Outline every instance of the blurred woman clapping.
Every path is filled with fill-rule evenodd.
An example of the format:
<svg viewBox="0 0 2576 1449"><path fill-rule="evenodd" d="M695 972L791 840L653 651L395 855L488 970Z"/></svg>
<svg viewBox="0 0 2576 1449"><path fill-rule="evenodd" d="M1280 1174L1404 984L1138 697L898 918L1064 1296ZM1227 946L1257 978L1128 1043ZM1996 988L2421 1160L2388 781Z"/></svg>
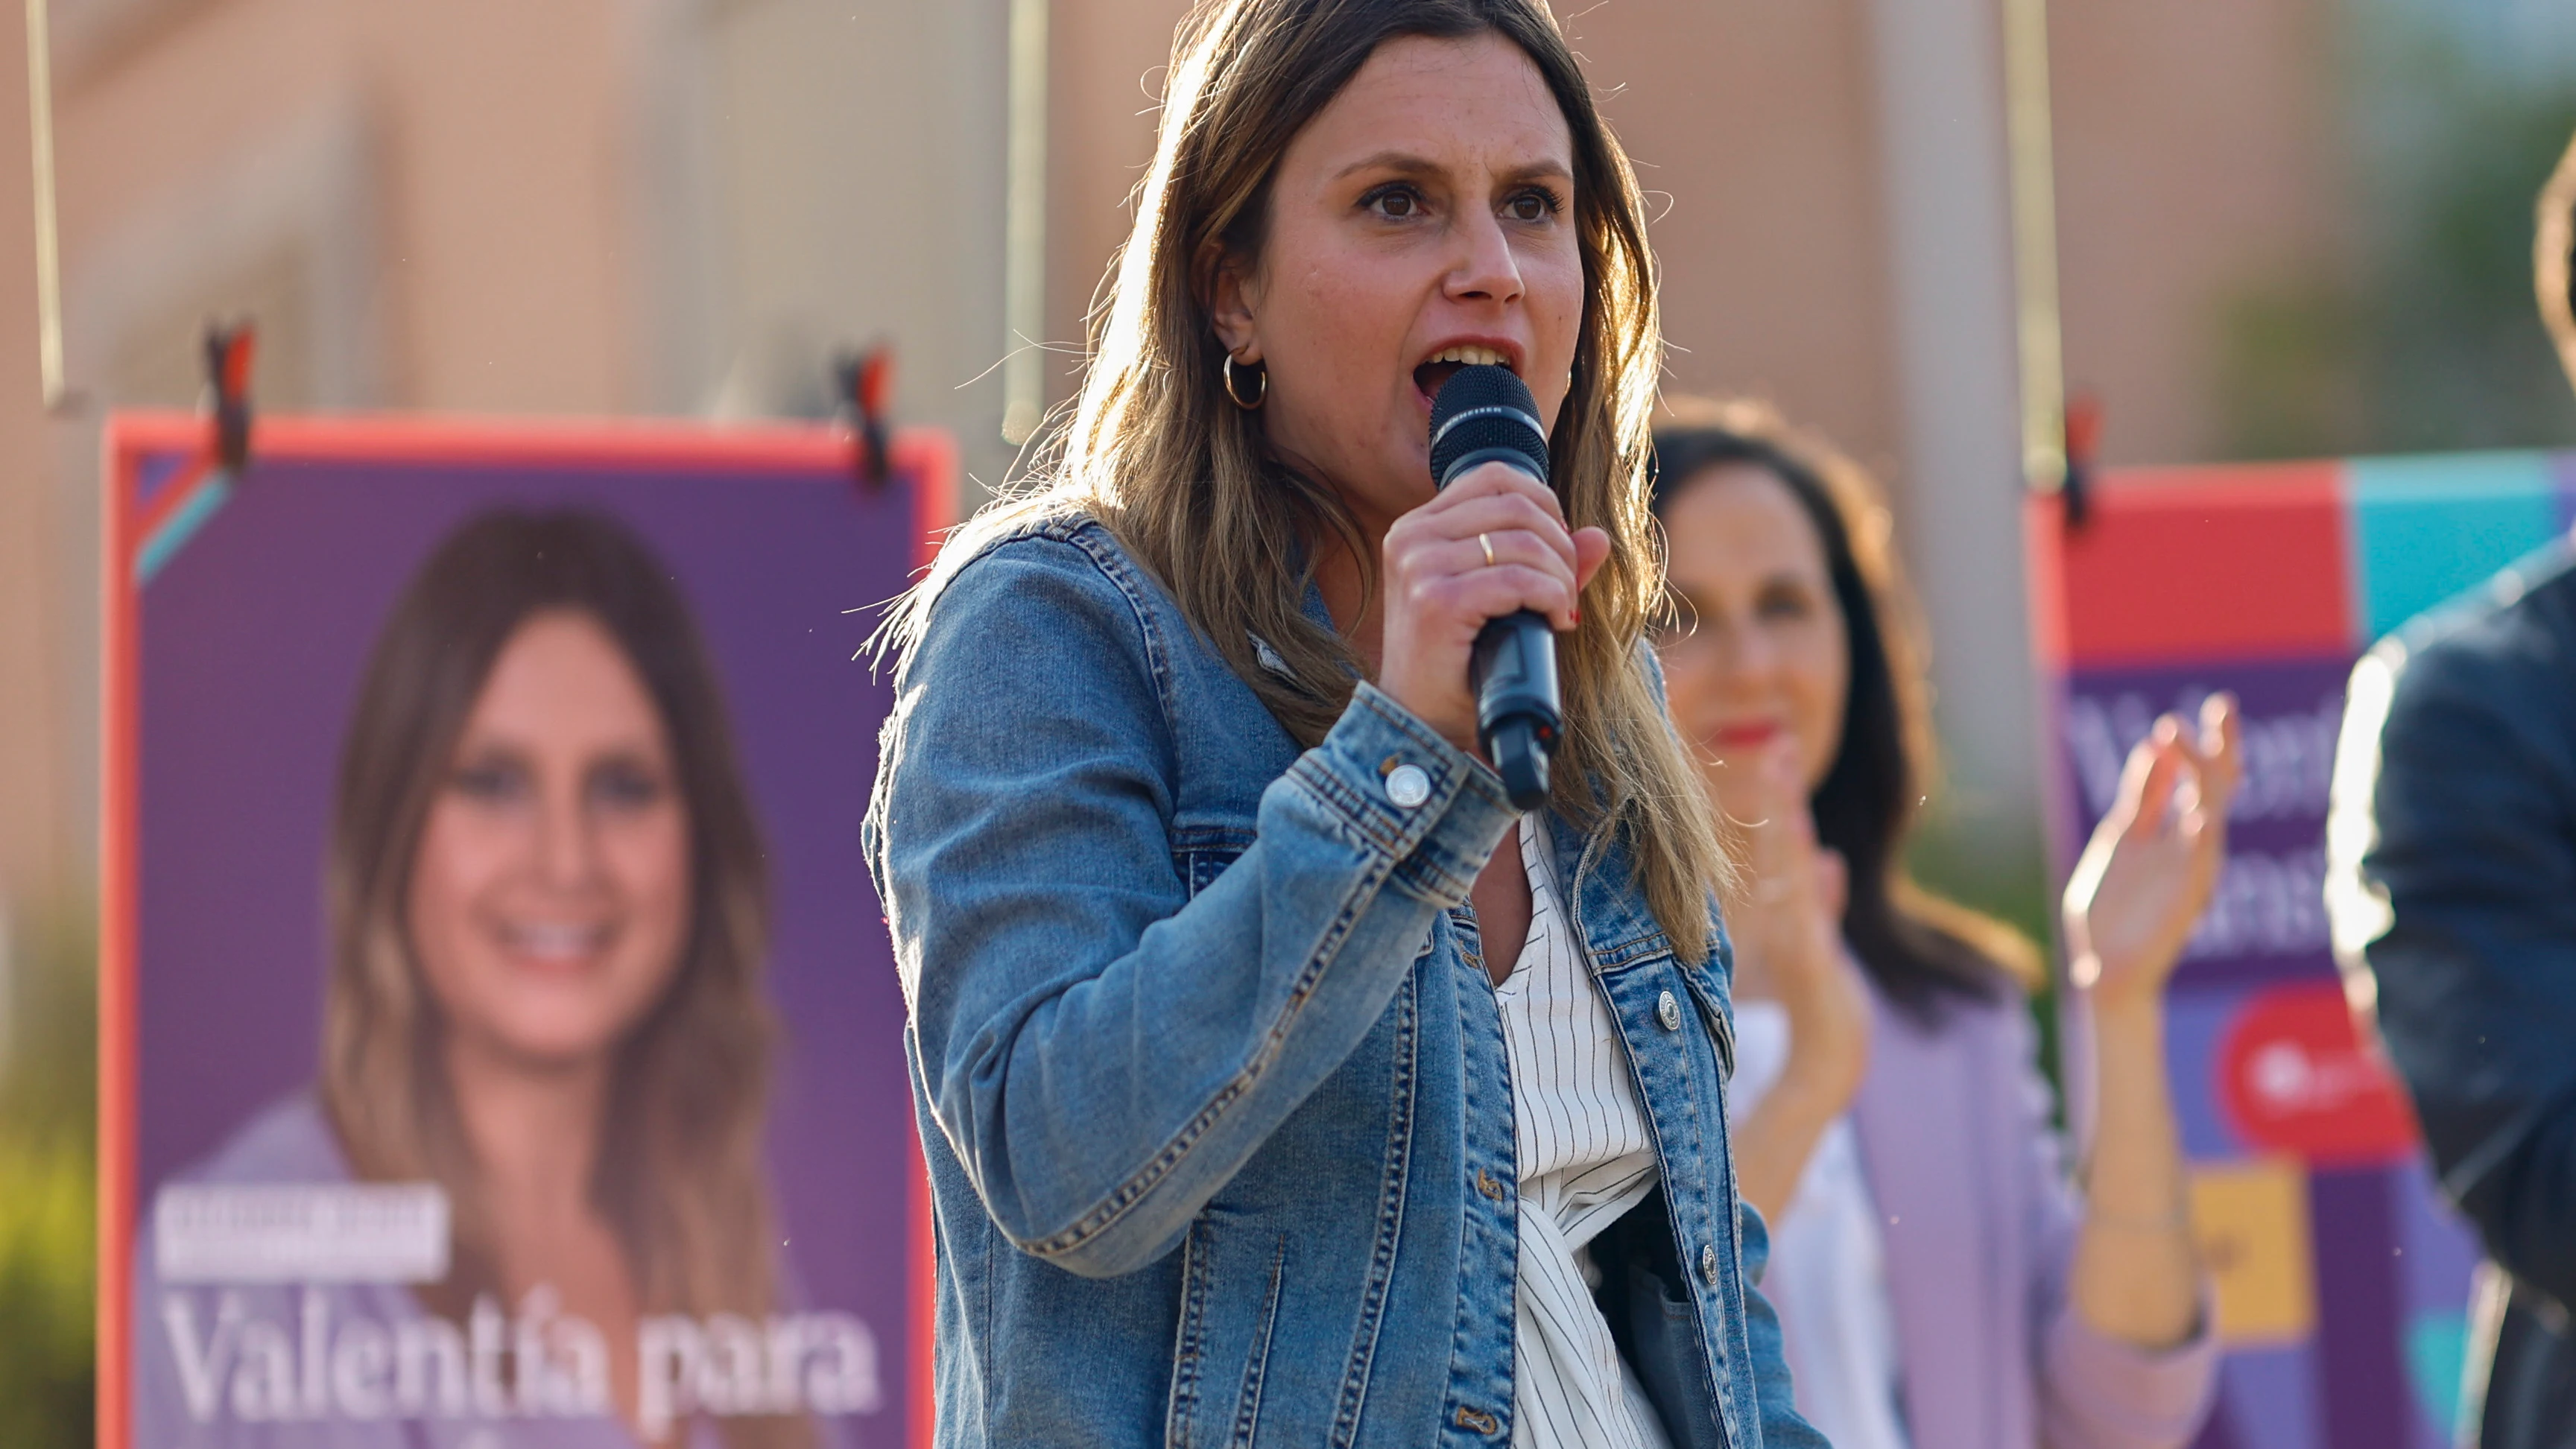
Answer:
<svg viewBox="0 0 2576 1449"><path fill-rule="evenodd" d="M1721 813L1737 824L1746 870L1728 917L1736 948L1740 1057L1732 1104L1742 1195L1776 1226L1766 1293L1778 1307L1801 1407L1841 1449L2181 1445L2204 1415L2217 1368L2204 1280L2187 1226L2184 1171L2164 1067L2162 990L2214 885L2238 763L2235 707L2219 696L2193 722L2165 718L2131 756L2119 798L2085 852L2063 901L2075 990L2093 1028L2098 1087L2091 1159L2070 1182L2021 991L2038 977L2029 946L2000 925L1924 893L1904 872L1904 845L1929 777L1929 731L1917 637L1870 482L1850 463L1755 405L1683 403L1657 431L1657 511L1667 530L1675 617L1660 643L1674 718Z"/></svg>

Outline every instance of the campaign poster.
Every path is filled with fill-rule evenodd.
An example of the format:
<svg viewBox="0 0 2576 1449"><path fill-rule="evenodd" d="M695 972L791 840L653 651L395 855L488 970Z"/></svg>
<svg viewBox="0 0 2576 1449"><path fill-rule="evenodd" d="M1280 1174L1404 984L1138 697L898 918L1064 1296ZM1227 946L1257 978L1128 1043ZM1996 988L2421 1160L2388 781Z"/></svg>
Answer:
<svg viewBox="0 0 2576 1449"><path fill-rule="evenodd" d="M935 431L900 432L876 475L849 434L829 427L260 418L239 471L217 467L206 419L128 414L106 429L100 1434L103 1447L887 1449L929 1442L929 1224L903 1047L904 1005L859 837L891 684L858 655L884 603L906 587L955 509L955 447Z"/></svg>
<svg viewBox="0 0 2576 1449"><path fill-rule="evenodd" d="M2225 1353L2217 1402L2199 1449L2443 1449L2454 1442L2475 1236L2439 1195L2402 1086L2356 1029L2331 954L2323 896L2327 799L2349 671L2372 642L2565 532L2576 495L2576 457L2522 452L2110 472L2091 489L2077 522L2059 497L2035 497L2027 516L2038 648L2052 728L2051 835L2062 872L2113 798L2123 756L2163 711L2191 712L2209 692L2231 690L2243 704L2245 775L2230 815L2230 854L2212 904L2186 949L2169 994L2169 1061L2191 1180L2194 1227L2217 1284L2216 1325Z"/></svg>

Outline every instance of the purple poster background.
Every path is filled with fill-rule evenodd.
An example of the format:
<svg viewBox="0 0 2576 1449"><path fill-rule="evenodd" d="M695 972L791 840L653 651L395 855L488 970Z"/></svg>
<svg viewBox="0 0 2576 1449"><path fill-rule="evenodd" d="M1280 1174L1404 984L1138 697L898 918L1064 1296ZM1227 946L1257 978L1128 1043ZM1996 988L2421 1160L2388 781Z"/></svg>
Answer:
<svg viewBox="0 0 2576 1449"><path fill-rule="evenodd" d="M315 1069L322 983L321 870L331 783L363 659L392 601L429 550L466 516L495 504L595 506L631 525L670 566L714 654L769 855L775 911L767 986L785 1030L768 1137L787 1261L805 1302L855 1312L876 1329L887 1393L883 1411L846 1424L852 1444L908 1443L906 1386L915 1378L907 1261L916 1148L902 1044L903 1007L879 908L863 866L858 833L891 687L851 655L911 570L920 530L908 482L867 497L841 472L693 471L281 461L259 462L231 498L141 591L137 1194L140 1224L161 1181L211 1152L261 1107L310 1083Z"/></svg>
<svg viewBox="0 0 2576 1449"><path fill-rule="evenodd" d="M2239 700L2243 767L2238 794L2230 812L2227 861L2220 886L2177 971L2176 987L2310 977L2330 979L2335 971L2322 903L2323 837L2328 791L2350 657L2335 656L2175 668L2077 668L2060 686L2061 798L2073 807L2074 828L2065 833L2061 875L2072 868L2071 850L2088 836L2115 794L2121 763L2162 712L2193 718L2202 700L2221 689Z"/></svg>
<svg viewBox="0 0 2576 1449"><path fill-rule="evenodd" d="M2266 1149L2243 1136L2222 1104L2222 1040L2272 990L2338 982L2323 904L2324 837L2333 759L2352 655L2330 655L2117 668L2077 666L2056 680L2060 878L2114 795L2121 761L2164 711L2190 718L2210 692L2229 690L2240 700L2244 772L2230 816L2229 855L2220 883L2172 981L2168 1043L2172 1087L2186 1155L2196 1167L2224 1167L2263 1158ZM2413 1158L2395 1165L2307 1165L2303 1177L2313 1286L2312 1331L2295 1341L2231 1345L2223 1362L2219 1398L2197 1448L2443 1449L2456 1411L2468 1278L2476 1257L2473 1236L2433 1192L2429 1169Z"/></svg>

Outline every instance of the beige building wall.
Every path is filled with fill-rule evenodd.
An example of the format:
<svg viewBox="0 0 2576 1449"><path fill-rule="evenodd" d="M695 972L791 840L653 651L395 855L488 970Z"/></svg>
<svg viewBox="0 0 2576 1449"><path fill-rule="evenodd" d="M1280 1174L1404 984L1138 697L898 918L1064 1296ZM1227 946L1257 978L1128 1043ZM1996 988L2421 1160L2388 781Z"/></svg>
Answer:
<svg viewBox="0 0 2576 1449"><path fill-rule="evenodd" d="M304 0L131 4L122 30L64 48L56 93L71 373L98 405L191 401L196 390L195 326L207 311L254 310L263 320L260 395L273 406L403 406L477 411L594 413L621 409L634 395L634 200L629 189L631 8L602 0L450 0L435 6Z"/></svg>
<svg viewBox="0 0 2576 1449"><path fill-rule="evenodd" d="M902 5L884 0L733 0L687 7L692 18L663 48L676 72L694 65L693 95L662 90L667 155L699 147L697 187L668 187L665 230L697 229L690 274L672 278L655 293L667 311L694 297L705 310L696 339L674 337L660 348L674 364L701 358L713 370L694 384L679 379L656 402L660 411L809 415L821 409L831 351L882 339L896 347L894 411L903 420L941 424L958 433L969 473L997 482L1011 452L1000 443L1002 311L1006 8L1004 0Z"/></svg>
<svg viewBox="0 0 2576 1449"><path fill-rule="evenodd" d="M1078 390L1087 311L1134 218L1129 196L1151 158L1164 77L1176 24L1190 9L1185 0L1052 0L1050 28L1046 305L1047 341L1056 350L1046 366L1048 402L1064 400Z"/></svg>
<svg viewBox="0 0 2576 1449"><path fill-rule="evenodd" d="M17 25L0 25L0 230L0 364L0 899L85 881L95 827L95 424L105 407L193 401L203 320L246 310L262 323L258 394L264 407L711 415L819 414L831 349L884 336L898 345L898 413L955 428L977 477L998 481L1011 454L998 440L1007 0L445 0L55 0L59 162L70 366L81 406L51 422L35 407L24 97ZM1902 30L1906 0L1623 0L1561 8L1656 207L1674 387L1762 393L1835 435L1887 476L1919 550L1957 524L1954 495L1993 511L2010 479L1940 467L1941 396L1996 397L1995 363L1963 392L1934 305L1988 286L2004 259L1990 247L1952 255L1926 238L1974 236L1989 198L1967 197L1941 229L1920 202L1959 194L1903 155L1988 170L2000 125L1972 102L1992 41L1972 25L1936 74ZM2213 317L2235 291L2336 266L2344 245L2330 0L2058 0L2052 5L2068 372L2106 401L2112 461L2206 458L2219 442ZM1053 0L1046 328L1052 401L1076 384L1084 311L1129 220L1124 202L1149 155L1162 67L1185 0ZM1991 598L1962 594L1940 641L1954 701L2024 663L2017 623L1993 625ZM1920 560L2008 579L2010 528L1979 523ZM1924 115L1951 127L1948 151L1919 145ZM1954 431L1973 442L2010 420L1978 416ZM1991 0L1941 0L1982 25Z"/></svg>
<svg viewBox="0 0 2576 1449"><path fill-rule="evenodd" d="M1000 476L999 383L976 380L1002 353L999 297L1004 5L764 0L54 0L55 109L71 409L49 422L36 405L23 31L0 24L0 267L18 281L1 295L0 419L0 905L84 888L96 850L97 428L109 408L195 403L206 320L247 313L260 325L254 396L263 410L384 409L471 413L821 416L829 407L827 360L840 345L895 343L897 418L955 428L979 477Z"/></svg>
<svg viewBox="0 0 2576 1449"><path fill-rule="evenodd" d="M461 0L424 7L379 0L74 0L125 12L116 31L68 49L58 99L74 374L112 403L190 400L196 388L195 325L204 311L249 306L263 319L260 390L268 405L555 414L819 411L832 348L884 338L898 346L898 410L908 417L962 426L971 405L954 394L999 354L999 261L1002 7L769 0Z"/></svg>
<svg viewBox="0 0 2576 1449"><path fill-rule="evenodd" d="M1571 35L1590 67L1603 110L1629 151L1657 212L1651 235L1661 262L1669 387L1690 392L1751 392L1767 396L1793 416L1829 432L1884 473L1895 469L1902 445L1886 331L1891 307L1867 5L1861 0L1753 0L1717 5L1663 2L1567 8Z"/></svg>
<svg viewBox="0 0 2576 1449"><path fill-rule="evenodd" d="M2347 165L2346 118L2334 71L2344 7L2331 0L2169 0L2149 6L2106 0L2061 0L2051 8L2062 309L2068 383L2098 395L2104 407L2103 457L2113 464L2213 461L2225 456L2220 365L2225 313L2258 291L2281 295L2349 274L2358 237Z"/></svg>
<svg viewBox="0 0 2576 1449"><path fill-rule="evenodd" d="M6 932L10 903L43 898L68 883L73 874L72 795L66 788L64 734L78 713L62 695L70 676L62 658L68 647L64 572L56 552L55 493L35 342L38 324L24 30L0 24L0 280L0 411L0 932ZM0 935L0 990L5 990L9 942Z"/></svg>
<svg viewBox="0 0 2576 1449"><path fill-rule="evenodd" d="M1 549L25 568L0 566L0 664L11 678L0 713L0 891L17 900L77 899L93 877L96 834L98 423L111 407L192 405L200 388L200 328L211 317L251 314L260 324L256 394L269 409L383 407L599 413L629 408L636 394L633 211L620 149L628 128L631 14L608 0L529 5L471 0L431 7L292 0L76 0L57 6L53 91L69 405L49 420L35 403L23 30L10 23L4 66L6 240L10 348L0 362Z"/></svg>

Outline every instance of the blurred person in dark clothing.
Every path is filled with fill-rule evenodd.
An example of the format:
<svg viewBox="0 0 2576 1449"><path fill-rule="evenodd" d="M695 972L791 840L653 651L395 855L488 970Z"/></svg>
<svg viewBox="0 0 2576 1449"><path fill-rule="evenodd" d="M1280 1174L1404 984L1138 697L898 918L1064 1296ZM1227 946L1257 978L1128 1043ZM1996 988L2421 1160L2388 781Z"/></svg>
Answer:
<svg viewBox="0 0 2576 1449"><path fill-rule="evenodd" d="M2565 536L2459 602L2412 622L2374 648L2355 669L2335 768L2326 899L2349 996L2376 1017L2391 1058L2410 1090L2445 1193L2475 1225L2487 1254L2474 1297L2462 1432L2483 1449L2576 1449L2576 1339L2567 1317L2576 1300L2576 546ZM2576 377L2576 308L2571 308L2571 254L2576 254L2576 145L2541 199L2538 268L2541 306L2572 380Z"/></svg>

